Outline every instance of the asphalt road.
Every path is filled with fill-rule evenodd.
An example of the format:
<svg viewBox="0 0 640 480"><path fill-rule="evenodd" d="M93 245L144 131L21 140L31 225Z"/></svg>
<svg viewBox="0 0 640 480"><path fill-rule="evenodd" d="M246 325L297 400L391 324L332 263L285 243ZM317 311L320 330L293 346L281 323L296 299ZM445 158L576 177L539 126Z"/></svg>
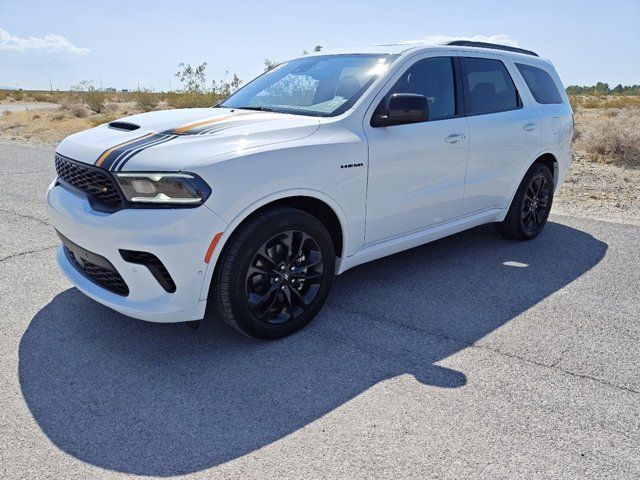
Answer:
<svg viewBox="0 0 640 480"><path fill-rule="evenodd" d="M86 298L67 283L54 265L54 249L58 242L47 222L42 196L53 176L52 149L0 143L0 406L0 478L116 478L128 475L165 476L184 474L210 478L528 478L639 478L640 470L640 227L554 215L540 238L524 244L500 239L489 225L357 268L338 278L327 306L305 331L279 342L257 342L239 336L212 320L196 332L182 325L156 325L126 318Z"/></svg>
<svg viewBox="0 0 640 480"><path fill-rule="evenodd" d="M0 103L0 112L4 112L6 111L13 112L29 110L44 109L52 109L57 108L60 106L54 103L36 102L12 102L10 103Z"/></svg>

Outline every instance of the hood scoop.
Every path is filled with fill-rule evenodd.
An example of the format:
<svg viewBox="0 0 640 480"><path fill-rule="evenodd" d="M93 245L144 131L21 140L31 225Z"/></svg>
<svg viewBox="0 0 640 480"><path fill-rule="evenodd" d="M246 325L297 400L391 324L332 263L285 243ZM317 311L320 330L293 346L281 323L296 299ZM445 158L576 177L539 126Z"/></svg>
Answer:
<svg viewBox="0 0 640 480"><path fill-rule="evenodd" d="M108 127L113 129L127 131L131 131L136 130L140 128L140 126L132 123L120 121L113 121L108 124Z"/></svg>

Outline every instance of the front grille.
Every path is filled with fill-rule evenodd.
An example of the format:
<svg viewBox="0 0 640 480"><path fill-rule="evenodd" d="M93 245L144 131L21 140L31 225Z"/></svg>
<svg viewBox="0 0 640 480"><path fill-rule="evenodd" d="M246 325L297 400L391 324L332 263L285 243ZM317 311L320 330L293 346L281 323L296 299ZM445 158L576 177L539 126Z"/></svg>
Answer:
<svg viewBox="0 0 640 480"><path fill-rule="evenodd" d="M126 283L119 273L110 261L104 257L83 248L73 242L56 230L56 232L62 241L66 257L78 271L90 280L109 291L126 297L129 293L129 289Z"/></svg>
<svg viewBox="0 0 640 480"><path fill-rule="evenodd" d="M121 256L125 261L146 266L154 277L167 293L172 293L176 291L176 286L174 281L165 266L158 257L153 254L148 252L127 250L120 250Z"/></svg>
<svg viewBox="0 0 640 480"><path fill-rule="evenodd" d="M108 172L97 167L82 164L71 160L56 154L55 157L55 166L58 177L66 183L88 194L92 197L108 207L114 209L122 207L122 199L114 180Z"/></svg>

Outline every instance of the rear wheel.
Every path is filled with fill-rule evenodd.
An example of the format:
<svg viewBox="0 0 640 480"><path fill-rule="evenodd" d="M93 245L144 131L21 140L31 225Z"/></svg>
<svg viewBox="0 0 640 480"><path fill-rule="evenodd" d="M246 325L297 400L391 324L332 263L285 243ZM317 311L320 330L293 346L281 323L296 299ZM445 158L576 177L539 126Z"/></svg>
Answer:
<svg viewBox="0 0 640 480"><path fill-rule="evenodd" d="M497 229L505 237L517 240L529 240L535 238L543 229L546 223L551 209L553 198L553 178L550 170L546 165L535 163L528 171L518 189L504 221L496 224Z"/></svg>
<svg viewBox="0 0 640 480"><path fill-rule="evenodd" d="M224 251L211 289L225 322L244 334L261 339L277 339L295 332L311 321L323 305L332 284L335 266L335 254L330 236L323 224L311 215L295 209L282 207L261 214L240 228Z"/></svg>

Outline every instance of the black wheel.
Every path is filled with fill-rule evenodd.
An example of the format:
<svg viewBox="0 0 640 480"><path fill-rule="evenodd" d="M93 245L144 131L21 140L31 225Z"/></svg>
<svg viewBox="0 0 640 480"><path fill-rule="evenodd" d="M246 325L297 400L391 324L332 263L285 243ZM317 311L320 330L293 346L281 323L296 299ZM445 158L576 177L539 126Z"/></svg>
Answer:
<svg viewBox="0 0 640 480"><path fill-rule="evenodd" d="M528 171L518 189L504 221L496 224L498 231L505 237L518 240L529 240L535 238L543 229L546 223L552 206L554 185L552 174L548 167L542 164L535 163Z"/></svg>
<svg viewBox="0 0 640 480"><path fill-rule="evenodd" d="M333 279L335 267L335 255L331 237L322 223L307 213L287 207L280 207L258 215L239 229L224 250L211 287L211 293L225 322L244 334L261 339L277 339L293 333L311 321L321 308L329 292Z"/></svg>

